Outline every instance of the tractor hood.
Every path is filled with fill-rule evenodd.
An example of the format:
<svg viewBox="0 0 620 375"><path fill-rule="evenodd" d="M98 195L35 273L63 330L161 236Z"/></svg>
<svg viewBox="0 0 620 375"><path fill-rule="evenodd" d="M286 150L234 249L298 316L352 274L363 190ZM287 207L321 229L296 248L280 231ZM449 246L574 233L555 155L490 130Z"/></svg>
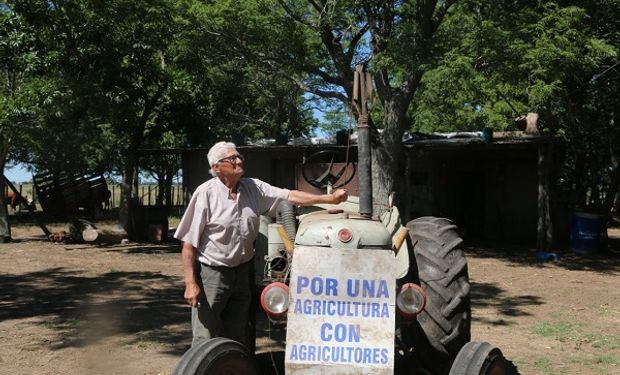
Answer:
<svg viewBox="0 0 620 375"><path fill-rule="evenodd" d="M356 214L342 211L343 210L330 210L328 211L318 211L305 215L301 221L296 235L295 244L305 246L321 246L339 248L382 248L387 249L391 248L392 238L390 234L381 222L363 218ZM343 233L344 237L338 234ZM349 233L346 234L347 229ZM345 241L341 240L343 237Z"/></svg>

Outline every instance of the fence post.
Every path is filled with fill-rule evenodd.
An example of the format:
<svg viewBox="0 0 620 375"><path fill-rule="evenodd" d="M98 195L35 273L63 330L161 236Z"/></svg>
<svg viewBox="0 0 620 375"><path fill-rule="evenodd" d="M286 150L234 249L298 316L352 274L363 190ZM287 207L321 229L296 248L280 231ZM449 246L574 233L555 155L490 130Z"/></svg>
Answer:
<svg viewBox="0 0 620 375"><path fill-rule="evenodd" d="M35 189L34 181L33 180L32 191L32 201L36 206L36 202L38 202L37 191L36 187Z"/></svg>

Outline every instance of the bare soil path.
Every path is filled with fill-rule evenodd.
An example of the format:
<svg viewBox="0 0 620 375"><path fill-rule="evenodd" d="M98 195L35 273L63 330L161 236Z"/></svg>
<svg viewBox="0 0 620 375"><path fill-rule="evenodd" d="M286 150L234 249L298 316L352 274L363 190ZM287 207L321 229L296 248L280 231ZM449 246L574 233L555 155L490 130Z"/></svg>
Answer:
<svg viewBox="0 0 620 375"><path fill-rule="evenodd" d="M103 246L53 244L42 240L36 227L18 226L12 230L17 242L0 245L0 374L80 375L85 374L169 374L190 343L189 310L182 299L182 282L179 248L177 244L148 245L131 243L122 245ZM614 249L610 254L579 257L567 252L559 253L562 259L552 262L537 262L532 249L471 246L466 248L472 285L472 339L495 343L518 367L521 374L620 374L620 230L612 230ZM264 339L259 350L267 350Z"/></svg>

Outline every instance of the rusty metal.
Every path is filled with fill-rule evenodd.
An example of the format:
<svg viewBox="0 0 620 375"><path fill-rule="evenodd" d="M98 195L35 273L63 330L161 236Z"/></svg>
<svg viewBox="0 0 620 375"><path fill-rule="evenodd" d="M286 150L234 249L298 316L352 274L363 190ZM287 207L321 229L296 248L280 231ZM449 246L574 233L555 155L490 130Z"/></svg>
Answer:
<svg viewBox="0 0 620 375"><path fill-rule="evenodd" d="M360 195L359 212L361 216L371 218L373 213L371 156L370 143L370 133L368 123L367 100L367 94L372 91L367 87L373 83L366 80L367 76L362 65L357 65L355 70L354 81L353 105L358 114L358 176L360 191Z"/></svg>

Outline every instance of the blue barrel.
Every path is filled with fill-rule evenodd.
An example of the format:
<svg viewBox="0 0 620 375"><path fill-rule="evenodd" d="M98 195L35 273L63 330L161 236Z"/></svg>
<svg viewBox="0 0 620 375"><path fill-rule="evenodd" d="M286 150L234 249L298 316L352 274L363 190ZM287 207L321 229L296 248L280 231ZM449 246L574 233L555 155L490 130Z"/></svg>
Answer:
<svg viewBox="0 0 620 375"><path fill-rule="evenodd" d="M576 212L573 217L572 227L570 237L570 247L575 254L586 255L595 252L599 249L601 237L602 221L600 216L596 214Z"/></svg>

